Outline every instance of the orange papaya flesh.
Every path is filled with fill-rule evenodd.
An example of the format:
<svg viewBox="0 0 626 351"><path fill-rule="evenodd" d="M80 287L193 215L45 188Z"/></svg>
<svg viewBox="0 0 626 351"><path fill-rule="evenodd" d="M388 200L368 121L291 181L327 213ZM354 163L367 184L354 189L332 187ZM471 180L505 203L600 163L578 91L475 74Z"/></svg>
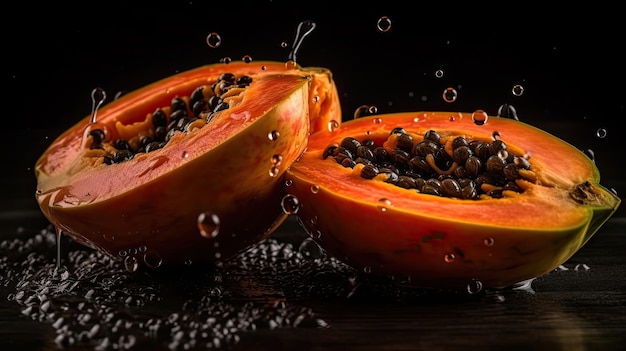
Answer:
<svg viewBox="0 0 626 351"><path fill-rule="evenodd" d="M365 117L346 122L332 132L318 132L310 137L307 152L288 169L285 185L286 192L297 197L300 204L297 215L302 226L327 251L348 264L374 274L397 276L416 286L442 288L463 288L478 280L486 288L504 288L546 274L564 262L582 247L619 206L620 198L599 184L599 171L591 160L576 148L554 136L534 127L512 119L490 117L484 125L476 124L469 113L429 112L414 112ZM378 179L365 179L359 174L363 166L345 167L326 154L329 146L340 145L344 138L352 137L360 141L371 139L388 148L393 148L396 141L392 132L396 127L423 136L430 130L435 130L444 138L463 136L468 140L493 141L494 131L517 156L529 155L530 170L516 182L520 191L504 191L499 198L483 195L476 199L464 199L426 194L400 187Z"/></svg>
<svg viewBox="0 0 626 351"><path fill-rule="evenodd" d="M305 149L311 129L341 119L335 87L329 72L323 69L304 69L277 62L258 62L208 65L172 76L139 89L99 108L94 125L91 115L86 117L55 139L34 165L37 182L36 198L44 215L59 229L76 241L114 256L132 260L152 266L225 259L268 236L285 218L280 205L285 170ZM108 164L103 162L113 140L154 133L151 120L156 108L167 110L173 98L187 97L199 86L212 86L224 72L252 77L252 83L228 97L229 107L214 113L209 121L188 130L175 132L163 147L147 152L138 152L129 160ZM106 141L104 147L93 147L96 141L85 132L96 128L106 129Z"/></svg>

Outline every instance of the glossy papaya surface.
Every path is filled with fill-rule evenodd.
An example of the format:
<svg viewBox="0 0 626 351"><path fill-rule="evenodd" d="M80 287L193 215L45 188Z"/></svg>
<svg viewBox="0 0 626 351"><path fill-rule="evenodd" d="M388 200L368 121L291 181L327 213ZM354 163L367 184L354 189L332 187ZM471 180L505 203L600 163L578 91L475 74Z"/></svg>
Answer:
<svg viewBox="0 0 626 351"><path fill-rule="evenodd" d="M54 140L35 164L37 183L36 198L44 215L64 234L83 244L127 260L132 267L143 264L154 268L162 265L224 259L267 237L285 218L281 207L282 185L285 170L305 150L309 133L341 120L337 95L330 71L320 68L304 68L281 62L241 62L204 66L157 81L102 106L95 115L87 116Z"/></svg>
<svg viewBox="0 0 626 351"><path fill-rule="evenodd" d="M369 273L392 276L416 286L442 288L506 288L548 273L563 263L582 247L619 206L620 198L599 184L600 174L594 163L583 153L568 143L535 127L513 119L485 116L478 120L472 113L428 112L414 112L372 116L348 121L331 132L319 132L311 136L306 153L289 168L284 189L299 200L298 219L309 235L331 254L351 265ZM401 186L397 176L420 178L411 167L377 165L381 167L396 167L393 183L388 174L366 172L367 162L358 159L367 153L358 149L359 156L346 157L345 150L356 140L356 145L379 145L400 162L412 165L403 151L394 151L402 145L401 134L411 134L404 149L417 152L436 130L440 148L438 152L446 162L438 162L430 155L431 161L414 164L429 167L429 177L437 177L439 188ZM469 194L441 185L443 179L464 177L470 165L464 170L453 145L458 137L469 143L491 145L506 142L506 152L492 150L491 156L519 161L524 167L514 167L515 177L501 171L498 177L505 180L499 184L494 180L480 184ZM473 185L479 179L474 172ZM447 191L453 195L442 196Z"/></svg>

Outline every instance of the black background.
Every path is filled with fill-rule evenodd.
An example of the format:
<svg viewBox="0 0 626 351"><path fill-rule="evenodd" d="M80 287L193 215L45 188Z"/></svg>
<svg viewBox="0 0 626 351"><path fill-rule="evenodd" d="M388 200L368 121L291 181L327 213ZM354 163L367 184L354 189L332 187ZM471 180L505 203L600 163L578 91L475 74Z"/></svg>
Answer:
<svg viewBox="0 0 626 351"><path fill-rule="evenodd" d="M516 108L519 119L551 132L582 150L592 150L604 185L624 195L626 187L619 162L625 150L621 136L624 126L624 86L623 31L616 10L589 7L552 9L515 7L461 8L448 4L430 6L420 3L401 5L388 1L339 9L340 2L300 2L278 1L235 2L163 1L141 5L137 2L108 1L71 5L25 3L13 4L2 22L3 49L2 176L5 199L0 205L2 212L38 208L34 199L35 181L32 165L56 135L91 112L91 89L104 87L110 99L118 92L126 92L172 74L229 57L236 61L249 54L253 60L287 60L299 22L312 20L317 26L300 47L296 61L304 66L323 66L332 70L341 95L344 119L352 118L354 110L363 104L376 106L379 113L428 110L467 111L482 109L495 116L499 106L506 103ZM446 104L440 95L446 87L455 87L459 93L457 101ZM218 32L223 40L219 48L210 48L205 41L210 32ZM377 29L377 20L386 15L392 20L391 30L384 32ZM519 83L525 88L523 95L514 97L510 88ZM595 133L602 127L608 132L605 138L599 138ZM437 70L444 70L443 78L434 77ZM623 205L617 215L624 216Z"/></svg>

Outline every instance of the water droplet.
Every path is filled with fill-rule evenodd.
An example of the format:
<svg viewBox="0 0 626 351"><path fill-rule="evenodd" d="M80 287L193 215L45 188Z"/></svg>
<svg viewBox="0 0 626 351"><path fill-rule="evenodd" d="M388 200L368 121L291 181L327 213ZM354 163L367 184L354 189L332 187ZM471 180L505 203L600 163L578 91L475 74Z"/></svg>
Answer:
<svg viewBox="0 0 626 351"><path fill-rule="evenodd" d="M498 108L497 115L498 117L509 118L517 120L519 120L516 110L512 105L507 104L503 104Z"/></svg>
<svg viewBox="0 0 626 351"><path fill-rule="evenodd" d="M596 135L597 137L602 139L606 137L607 135L607 130L604 128L599 128L598 130L597 128Z"/></svg>
<svg viewBox="0 0 626 351"><path fill-rule="evenodd" d="M127 256L124 260L124 265L127 271L132 273L137 271L139 267L139 265L138 261L135 256Z"/></svg>
<svg viewBox="0 0 626 351"><path fill-rule="evenodd" d="M220 219L218 215L208 211L200 213L197 219L198 228L201 235L206 238L215 238L219 234L220 226Z"/></svg>
<svg viewBox="0 0 626 351"><path fill-rule="evenodd" d="M521 96L524 92L524 88L522 85L518 84L517 84L512 87L512 94L516 96Z"/></svg>
<svg viewBox="0 0 626 351"><path fill-rule="evenodd" d="M251 63L252 61L252 57L249 55L245 55L242 57L242 61L246 63Z"/></svg>
<svg viewBox="0 0 626 351"><path fill-rule="evenodd" d="M182 156L183 158L187 158L189 157L189 153L187 151L183 151Z"/></svg>
<svg viewBox="0 0 626 351"><path fill-rule="evenodd" d="M292 179L288 179L286 180L285 181L285 186L289 187L293 184L293 180Z"/></svg>
<svg viewBox="0 0 626 351"><path fill-rule="evenodd" d="M381 124L382 122L382 118L378 117L376 118L375 118L371 121L375 124Z"/></svg>
<svg viewBox="0 0 626 351"><path fill-rule="evenodd" d="M340 124L336 120L332 120L328 122L328 128L329 132L334 132L338 127L339 129Z"/></svg>
<svg viewBox="0 0 626 351"><path fill-rule="evenodd" d="M300 205L299 200L295 195L291 194L287 194L282 198L281 203L281 207L284 213L288 215L292 215L297 213Z"/></svg>
<svg viewBox="0 0 626 351"><path fill-rule="evenodd" d="M274 166L272 167L271 167L268 173L270 177L274 177L273 178L278 176L280 172L280 169L278 167Z"/></svg>
<svg viewBox="0 0 626 351"><path fill-rule="evenodd" d="M390 18L386 16L383 16L379 18L377 22L377 29L381 32L388 32L391 28L391 20Z"/></svg>
<svg viewBox="0 0 626 351"><path fill-rule="evenodd" d="M389 206L392 204L390 200L386 198L380 198L379 201L378 209L382 212L386 212L387 211Z"/></svg>
<svg viewBox="0 0 626 351"><path fill-rule="evenodd" d="M280 132L279 132L275 130L268 133L268 139L272 141L276 141L280 136Z"/></svg>
<svg viewBox="0 0 626 351"><path fill-rule="evenodd" d="M129 253L125 250L121 250L118 252L118 256L122 257L126 257L128 254Z"/></svg>
<svg viewBox="0 0 626 351"><path fill-rule="evenodd" d="M284 41L283 40L280 44L280 45L282 48L286 48L288 45L288 43Z"/></svg>
<svg viewBox="0 0 626 351"><path fill-rule="evenodd" d="M473 279L468 283L467 288L468 293L473 295L478 293L482 291L483 287L483 285L481 281L476 279Z"/></svg>
<svg viewBox="0 0 626 351"><path fill-rule="evenodd" d="M152 268L156 268L160 267L163 261L161 257L157 252L153 250L150 250L145 252L143 256L143 260L147 267Z"/></svg>
<svg viewBox="0 0 626 351"><path fill-rule="evenodd" d="M222 42L221 36L217 33L215 32L211 32L213 33L208 34L206 38L206 42L210 48L219 48L217 47L221 46Z"/></svg>
<svg viewBox="0 0 626 351"><path fill-rule="evenodd" d="M491 137L492 135L492 140L494 140L494 141L499 139L501 135L499 131L493 131Z"/></svg>
<svg viewBox="0 0 626 351"><path fill-rule="evenodd" d="M487 123L488 119L488 114L483 110L477 110L472 113L472 119L475 124L479 125L483 125Z"/></svg>
<svg viewBox="0 0 626 351"><path fill-rule="evenodd" d="M363 268L363 272L367 274L370 274L372 272L372 268L370 266L366 266Z"/></svg>
<svg viewBox="0 0 626 351"><path fill-rule="evenodd" d="M93 124L97 122L97 114L98 110L102 104L103 104L106 99L106 93L103 88L96 87L98 88L93 89L91 93L92 106L91 117L91 123Z"/></svg>
<svg viewBox="0 0 626 351"><path fill-rule="evenodd" d="M278 166L282 163L283 157L283 156L279 154L274 154L271 159L271 163L276 166Z"/></svg>
<svg viewBox="0 0 626 351"><path fill-rule="evenodd" d="M291 70L297 69L298 68L298 64L294 61L293 60L289 60L285 62L285 65L286 69Z"/></svg>
<svg viewBox="0 0 626 351"><path fill-rule="evenodd" d="M591 161L595 163L595 153L592 149L588 149L583 152L588 156Z"/></svg>
<svg viewBox="0 0 626 351"><path fill-rule="evenodd" d="M262 72L263 71L267 70L267 66L263 65L261 67Z"/></svg>
<svg viewBox="0 0 626 351"><path fill-rule="evenodd" d="M56 255L57 253L56 262L56 269L59 270L61 266L61 240L63 231L61 227L56 227Z"/></svg>
<svg viewBox="0 0 626 351"><path fill-rule="evenodd" d="M373 115L377 113L378 111L377 107L372 105L373 106L367 105L362 105L355 109L355 110L353 115L354 119Z"/></svg>
<svg viewBox="0 0 626 351"><path fill-rule="evenodd" d="M194 262L190 259L188 259L184 261L184 264L187 266L191 266L193 263Z"/></svg>
<svg viewBox="0 0 626 351"><path fill-rule="evenodd" d="M292 62L297 62L296 56L299 49L305 37L313 31L316 27L316 23L310 20L306 20L299 23L296 31L296 35L294 40L294 44L292 45L292 49L287 59L294 61Z"/></svg>
<svg viewBox="0 0 626 351"><path fill-rule="evenodd" d="M449 253L444 255L444 260L446 263L450 263L454 261L456 257L457 256L453 253Z"/></svg>
<svg viewBox="0 0 626 351"><path fill-rule="evenodd" d="M319 185L315 184L311 186L310 189L313 194L317 194L318 193L320 189Z"/></svg>
<svg viewBox="0 0 626 351"><path fill-rule="evenodd" d="M298 249L299 253L305 258L312 259L322 258L324 256L324 252L322 248L318 245L316 241L310 238L305 238L301 243Z"/></svg>
<svg viewBox="0 0 626 351"><path fill-rule="evenodd" d="M456 90L450 86L443 91L442 96L444 101L450 103L456 101L458 95Z"/></svg>
<svg viewBox="0 0 626 351"><path fill-rule="evenodd" d="M488 237L484 239L483 242L485 246L493 246L495 242L495 239L492 237Z"/></svg>
<svg viewBox="0 0 626 351"><path fill-rule="evenodd" d="M442 78L444 75L444 71L440 69L438 70L436 70L435 75L436 78Z"/></svg>

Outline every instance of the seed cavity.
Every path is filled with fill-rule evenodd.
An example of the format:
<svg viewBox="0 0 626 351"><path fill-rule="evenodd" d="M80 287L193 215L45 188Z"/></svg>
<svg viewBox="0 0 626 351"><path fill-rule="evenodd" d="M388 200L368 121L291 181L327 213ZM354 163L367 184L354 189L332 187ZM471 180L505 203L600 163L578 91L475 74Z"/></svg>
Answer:
<svg viewBox="0 0 626 351"><path fill-rule="evenodd" d="M323 159L331 157L338 163L345 167L351 167L364 179L385 182L420 193L451 198L474 200L490 198L502 198L511 192L522 193L523 189L517 182L521 180L532 181L536 178L529 161L529 154L517 155L507 150L507 146L496 131L490 140L482 140L460 135L442 135L434 130L428 130L423 135L408 131L403 128L395 128L390 133L386 140L375 140L369 137L361 140L354 137L346 137L338 144L329 145L323 153ZM573 198L579 200L584 196L580 192L571 194Z"/></svg>
<svg viewBox="0 0 626 351"><path fill-rule="evenodd" d="M109 165L129 161L139 154L151 152L165 147L176 133L189 133L210 123L216 113L225 110L230 107L228 98L240 95L252 82L252 77L245 75L237 76L232 73L223 73L214 84L200 86L193 90L189 96L176 96L171 100L169 105L157 108L146 116L146 128L140 130L136 135L129 139L121 138L108 142L106 127L95 122L97 109L104 99L103 92L95 90L92 99L94 103L94 110L92 114L92 125L87 132L91 140L87 147L93 150L100 150L88 154L103 158L103 164Z"/></svg>

